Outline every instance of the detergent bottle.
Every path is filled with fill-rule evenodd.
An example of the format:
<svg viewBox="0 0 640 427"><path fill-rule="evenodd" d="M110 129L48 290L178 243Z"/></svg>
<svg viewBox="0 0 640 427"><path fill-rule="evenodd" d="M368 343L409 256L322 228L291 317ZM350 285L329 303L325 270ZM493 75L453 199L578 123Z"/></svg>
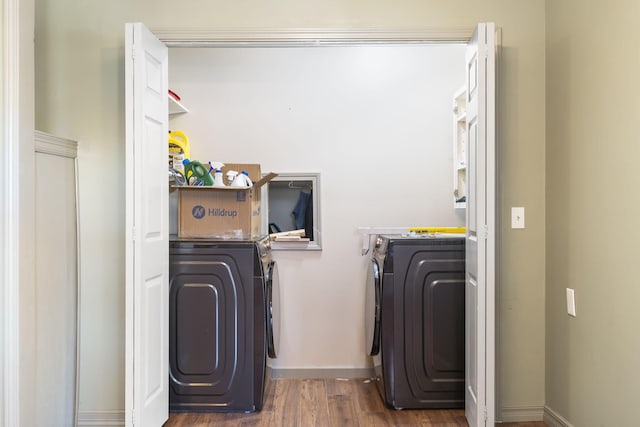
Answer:
<svg viewBox="0 0 640 427"><path fill-rule="evenodd" d="M186 159L184 159L184 165L185 175L188 185L211 186L213 185L213 179L210 173L208 168L198 161Z"/></svg>
<svg viewBox="0 0 640 427"><path fill-rule="evenodd" d="M232 187L252 187L253 185L248 173L249 172L243 171L241 173L237 175L231 184Z"/></svg>
<svg viewBox="0 0 640 427"><path fill-rule="evenodd" d="M189 141L186 135L180 131L173 131L169 133L168 141L169 143L169 168L172 168L184 174L184 160L190 158L190 152Z"/></svg>

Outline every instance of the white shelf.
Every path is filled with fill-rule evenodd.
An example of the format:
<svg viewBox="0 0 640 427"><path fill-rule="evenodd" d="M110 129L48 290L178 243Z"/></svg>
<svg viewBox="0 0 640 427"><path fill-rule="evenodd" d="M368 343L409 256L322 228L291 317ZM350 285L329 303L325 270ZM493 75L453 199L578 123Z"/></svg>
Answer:
<svg viewBox="0 0 640 427"><path fill-rule="evenodd" d="M189 111L182 103L176 100L171 96L167 94L169 100L168 105L168 109L169 115L185 113L188 113Z"/></svg>
<svg viewBox="0 0 640 427"><path fill-rule="evenodd" d="M453 148L453 200L454 208L458 209L462 209L466 208L466 202L458 202L457 200L463 197L467 196L467 146L466 123L466 88L462 87L453 94L453 138L452 142Z"/></svg>

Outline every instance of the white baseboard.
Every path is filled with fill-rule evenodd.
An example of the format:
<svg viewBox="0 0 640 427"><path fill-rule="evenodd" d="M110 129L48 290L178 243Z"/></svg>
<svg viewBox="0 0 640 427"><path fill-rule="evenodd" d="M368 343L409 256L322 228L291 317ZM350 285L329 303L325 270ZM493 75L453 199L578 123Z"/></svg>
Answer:
<svg viewBox="0 0 640 427"><path fill-rule="evenodd" d="M521 407L502 407L502 422L521 422L542 421L544 413L544 407L540 406L525 406Z"/></svg>
<svg viewBox="0 0 640 427"><path fill-rule="evenodd" d="M567 420L551 408L545 405L544 412L544 416L543 420L548 426L553 427L573 427L573 425Z"/></svg>
<svg viewBox="0 0 640 427"><path fill-rule="evenodd" d="M124 426L124 411L93 411L89 412L78 412L77 425L79 427L101 427Z"/></svg>
<svg viewBox="0 0 640 427"><path fill-rule="evenodd" d="M334 368L324 369L320 368L300 369L277 369L269 368L271 377L275 379L332 379L339 378L343 379L360 378L370 378L374 376L374 372L372 368Z"/></svg>

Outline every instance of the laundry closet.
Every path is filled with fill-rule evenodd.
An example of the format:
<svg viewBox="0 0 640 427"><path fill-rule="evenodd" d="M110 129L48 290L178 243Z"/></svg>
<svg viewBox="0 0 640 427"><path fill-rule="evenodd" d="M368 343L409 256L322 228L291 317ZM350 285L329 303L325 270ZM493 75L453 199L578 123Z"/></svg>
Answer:
<svg viewBox="0 0 640 427"><path fill-rule="evenodd" d="M464 44L365 44L344 46L266 47L170 47L169 52L169 87L179 95L188 112L170 115L169 129L183 131L189 136L191 156L202 162L260 163L263 171L282 173L317 173L322 183L317 209L321 215L322 251L290 250L273 252L279 262L282 292L282 354L273 362L274 368L336 367L365 368L362 332L362 286L365 275L357 228L363 226L464 226L464 209L456 208L453 194L452 171L454 167L452 120L454 95L464 83Z"/></svg>
<svg viewBox="0 0 640 427"><path fill-rule="evenodd" d="M191 158L203 162L260 163L262 170L288 176L312 176L321 187L314 205L320 219L316 225L323 244L313 248L291 247L272 253L280 267L281 309L280 352L271 365L274 375L337 375L366 376L372 368L364 344L364 292L367 260L361 256L361 236L357 228L364 226L404 227L409 226L465 226L464 209L455 206L453 179L453 95L465 82L465 44L404 44L399 43L312 46L172 47L168 49L168 88L178 94L187 111L169 115L168 129L182 131L189 136ZM171 205L168 230L175 233L176 212ZM265 192L265 216L269 216L269 188Z"/></svg>

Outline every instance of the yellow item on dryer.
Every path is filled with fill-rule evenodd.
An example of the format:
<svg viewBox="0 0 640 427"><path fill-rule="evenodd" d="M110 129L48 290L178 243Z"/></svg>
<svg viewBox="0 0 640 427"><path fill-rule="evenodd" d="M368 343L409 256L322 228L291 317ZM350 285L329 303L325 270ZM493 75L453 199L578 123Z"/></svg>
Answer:
<svg viewBox="0 0 640 427"><path fill-rule="evenodd" d="M466 227L412 227L408 229L411 232L429 234L443 233L447 234L451 233L452 234L466 234Z"/></svg>

